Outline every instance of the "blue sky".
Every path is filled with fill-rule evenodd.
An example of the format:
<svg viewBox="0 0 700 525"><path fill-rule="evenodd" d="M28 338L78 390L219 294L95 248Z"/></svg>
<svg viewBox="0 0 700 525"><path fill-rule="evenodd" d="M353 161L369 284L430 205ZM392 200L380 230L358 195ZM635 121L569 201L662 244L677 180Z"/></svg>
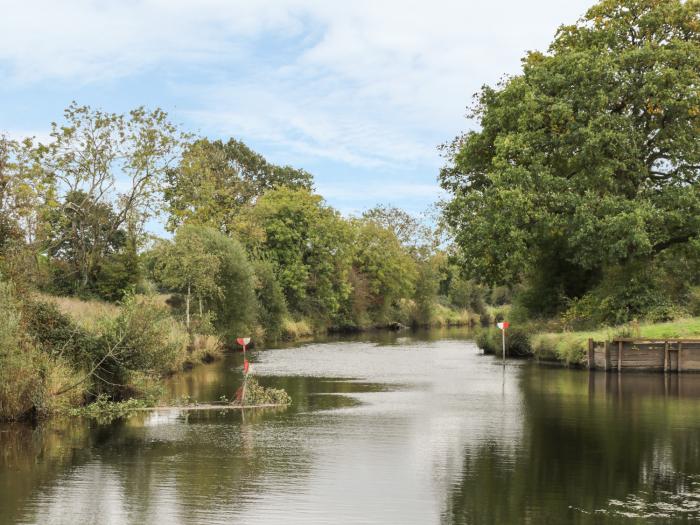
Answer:
<svg viewBox="0 0 700 525"><path fill-rule="evenodd" d="M241 139L274 162L305 168L315 175L317 191L345 214L358 213L378 203L393 204L419 214L441 197L436 180L441 161L436 147L473 125L464 116L472 96L482 84L493 84L505 74L517 73L526 49L546 49L560 23L575 21L593 2L589 0L422 1L213 0L25 1L0 0L0 131L15 137L34 135L41 139L71 100L118 113L139 105L163 108L186 129L208 137Z"/></svg>

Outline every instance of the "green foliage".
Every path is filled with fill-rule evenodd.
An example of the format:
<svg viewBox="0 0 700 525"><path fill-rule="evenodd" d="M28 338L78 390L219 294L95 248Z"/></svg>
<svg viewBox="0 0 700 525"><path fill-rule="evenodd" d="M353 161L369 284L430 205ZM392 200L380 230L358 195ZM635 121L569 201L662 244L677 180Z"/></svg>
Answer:
<svg viewBox="0 0 700 525"><path fill-rule="evenodd" d="M265 259L274 266L276 278L284 291L285 299L290 310L307 315L316 320L334 321L350 294L347 278L350 267L350 228L336 211L326 205L321 197L307 190L282 187L266 192L253 206L244 210L236 227L255 259Z"/></svg>
<svg viewBox="0 0 700 525"><path fill-rule="evenodd" d="M473 115L480 123L480 130L466 133L445 149L450 163L441 171L441 184L454 198L443 208L469 274L492 283L513 283L530 278L532 287L548 286L530 301L532 310L556 309L594 288L607 268L627 265L629 261L645 260L651 269L664 252L682 250L700 233L700 187L698 183L700 111L700 37L697 1L609 0L595 5L577 24L561 27L548 53L531 52L523 61L523 73L481 91ZM625 301L608 306L612 312L626 307Z"/></svg>
<svg viewBox="0 0 700 525"><path fill-rule="evenodd" d="M526 329L518 327L511 327L506 332L506 356L511 357L527 357L532 355L533 351L530 339L530 332ZM493 354L501 357L503 347L501 330L494 328L481 330L477 335L475 344L487 354Z"/></svg>
<svg viewBox="0 0 700 525"><path fill-rule="evenodd" d="M292 400L288 393L284 389L279 389L264 387L260 384L254 376L248 376L246 382L245 405L264 405L268 404L285 405L291 404Z"/></svg>
<svg viewBox="0 0 700 525"><path fill-rule="evenodd" d="M362 214L362 220L374 223L384 229L392 231L401 244L409 250L415 256L426 256L435 251L439 242L435 231L402 209L391 206L378 205L368 210Z"/></svg>
<svg viewBox="0 0 700 525"><path fill-rule="evenodd" d="M534 335L532 341L533 352L537 359L544 361L556 361L564 363L568 365L580 366L584 365L587 359L588 337L584 334L574 333L566 332L568 333L555 334L547 333Z"/></svg>
<svg viewBox="0 0 700 525"><path fill-rule="evenodd" d="M367 301L372 318L379 322L391 321L392 309L396 307L400 299L413 297L418 277L417 263L403 247L393 231L385 228L372 221L355 221L355 228L353 265L357 274L362 275L366 287ZM427 295L431 294L430 283L425 282Z"/></svg>
<svg viewBox="0 0 700 525"><path fill-rule="evenodd" d="M99 349L102 344L99 335L90 332L79 326L67 315L60 311L56 304L34 299L28 299L22 306L24 326L27 334L42 351L53 357L63 357L78 368L85 366L99 353Z"/></svg>
<svg viewBox="0 0 700 525"><path fill-rule="evenodd" d="M437 258L433 258L419 263L414 295L415 307L415 311L413 321L415 325L424 325L429 326L434 319L436 303L438 294L441 276L441 261Z"/></svg>
<svg viewBox="0 0 700 525"><path fill-rule="evenodd" d="M468 280L456 275L450 280L448 292L448 297L451 304L459 308L468 309L480 315L486 314L486 305L484 300L485 292L482 286L477 283L473 280Z"/></svg>
<svg viewBox="0 0 700 525"><path fill-rule="evenodd" d="M253 268L243 247L238 241L210 228L199 227L197 231L206 252L217 257L219 261L218 285L222 293L211 300L211 309L214 314L214 325L220 333L228 340L232 340L244 333L249 333L253 328L257 315L256 294Z"/></svg>
<svg viewBox="0 0 700 525"><path fill-rule="evenodd" d="M217 255L207 251L202 237L202 229L194 226L184 226L177 231L173 244L165 246L157 262L157 273L161 282L171 290L184 295L186 304L186 326L190 329L190 313L192 298L197 297L200 302L220 298L222 294L221 279L219 275L221 262ZM204 315L202 310L200 317Z"/></svg>
<svg viewBox="0 0 700 525"><path fill-rule="evenodd" d="M121 419L133 414L137 410L150 406L146 401L134 398L123 401L111 401L108 396L104 394L100 394L93 402L83 407L73 408L66 411L68 415L92 418L101 424L106 424L110 423L116 419Z"/></svg>
<svg viewBox="0 0 700 525"><path fill-rule="evenodd" d="M288 314L283 289L275 277L273 265L266 261L259 261L255 263L256 293L258 304L258 320L264 331L264 336L267 340L276 341L281 337L285 318Z"/></svg>
<svg viewBox="0 0 700 525"><path fill-rule="evenodd" d="M661 286L658 271L644 264L629 265L609 268L599 285L591 291L578 299L571 301L568 308L561 316L565 324L573 329L590 328L603 324L608 325L619 325L634 319L643 319L655 322L664 322L680 316L685 313L672 299Z"/></svg>
<svg viewBox="0 0 700 525"><path fill-rule="evenodd" d="M34 156L36 164L50 176L49 184L60 196L53 201L46 214L47 230L40 243L52 260L59 263L55 268L56 281L54 291L81 295L97 293L108 299L121 298L126 288L138 281L135 263L137 236L153 209L164 172L185 138L168 120L167 114L160 110L148 111L143 108L133 109L128 115L108 113L72 103L64 112L64 123L52 123L51 142L37 147ZM116 188L127 188L123 193Z"/></svg>
<svg viewBox="0 0 700 525"><path fill-rule="evenodd" d="M43 395L43 387L41 379L35 372L35 364L36 355L33 350L23 338L20 329L21 316L19 303L15 295L14 287L6 282L0 280L0 420L17 418L29 412Z"/></svg>
<svg viewBox="0 0 700 525"><path fill-rule="evenodd" d="M264 158L247 147L243 142L231 139L226 143L201 139L187 147L178 167L168 171L164 194L168 207L169 214L168 227L173 231L185 223L207 225L226 233L232 233L237 215L242 208L252 203L266 191L282 187L311 190L312 178L308 172L287 166L278 166L268 163Z"/></svg>

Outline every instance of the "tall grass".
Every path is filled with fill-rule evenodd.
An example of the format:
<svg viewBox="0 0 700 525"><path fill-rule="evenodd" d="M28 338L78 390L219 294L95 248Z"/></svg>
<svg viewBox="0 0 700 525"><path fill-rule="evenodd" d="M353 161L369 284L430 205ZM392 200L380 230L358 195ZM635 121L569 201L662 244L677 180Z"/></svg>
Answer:
<svg viewBox="0 0 700 525"><path fill-rule="evenodd" d="M282 321L281 338L288 341L306 337L310 337L314 335L314 331L310 323L306 319L296 320L287 317Z"/></svg>
<svg viewBox="0 0 700 525"><path fill-rule="evenodd" d="M634 337L658 339L669 338L700 337L700 317L694 318L685 318L663 323L632 323L614 327L607 327L596 330L568 332L544 332L532 336L532 347L535 356L542 360L552 360L574 365L580 365L585 364L589 337L597 341L611 340L617 337Z"/></svg>
<svg viewBox="0 0 700 525"><path fill-rule="evenodd" d="M118 315L120 310L117 305L98 300L86 300L73 297L55 296L44 294L35 294L38 300L50 303L56 305L60 311L67 315L81 327L87 330L94 330L107 318L114 318Z"/></svg>

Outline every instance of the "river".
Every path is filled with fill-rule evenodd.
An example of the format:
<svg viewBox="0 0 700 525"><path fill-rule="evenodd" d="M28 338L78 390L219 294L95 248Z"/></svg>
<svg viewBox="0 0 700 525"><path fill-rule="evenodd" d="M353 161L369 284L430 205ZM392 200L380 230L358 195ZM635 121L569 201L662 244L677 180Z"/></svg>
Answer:
<svg viewBox="0 0 700 525"><path fill-rule="evenodd" d="M363 335L250 353L254 372L263 384L285 388L293 397L293 405L286 409L237 412L143 413L107 424L75 419L57 419L38 425L0 425L0 523L79 524L86 523L397 524L644 523L693 522L700 519L700 375L615 374L539 366L531 362L511 360L504 369L498 358L482 355L464 329L427 332ZM169 399L188 397L202 402L232 396L240 379L241 355L237 354L170 379L167 386Z"/></svg>

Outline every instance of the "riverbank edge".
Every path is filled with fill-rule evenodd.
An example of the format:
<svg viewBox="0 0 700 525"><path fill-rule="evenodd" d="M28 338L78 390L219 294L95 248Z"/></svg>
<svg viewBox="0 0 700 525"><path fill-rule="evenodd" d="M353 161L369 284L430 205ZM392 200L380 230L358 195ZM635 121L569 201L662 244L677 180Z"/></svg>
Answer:
<svg viewBox="0 0 700 525"><path fill-rule="evenodd" d="M70 415L94 404L100 396L90 386L89 374L90 364L71 363L63 353L67 344L77 352L93 351L81 342L86 335L91 341L102 336L105 330L114 330L114 321L124 313L122 304L35 292L31 292L17 302L24 305L14 312L21 318L31 311L31 321L20 319L18 325L21 348L17 356L30 364L20 371L26 377L36 377L30 385L33 390L26 395L26 380L15 388L12 382L6 385L0 397L0 421L45 419L55 416ZM133 401L152 406L158 402L160 390L165 379L199 366L221 360L225 354L237 350L237 345L210 331L201 334L196 326L189 328L173 314L167 295L155 295L133 296L135 303L149 303L147 307L169 312L167 321L163 319L169 328L160 331L160 339L147 338L148 348L139 347L137 351L147 353L162 345L176 348L160 365L160 371L149 376L126 381L122 386L122 393L109 399L109 404ZM408 318L397 321L365 326L341 327L318 327L311 329L312 324L309 320L286 321L288 330L284 330L281 338L274 342L264 340L264 332L259 327L249 334L260 348L300 342L334 334L367 333L379 331L396 331L420 328L473 327L480 321L480 317L469 310L459 310L438 305L433 312L430 322L420 323ZM24 356L39 356L42 366L33 368L31 360ZM70 335L63 333L53 334L56 326L63 327ZM55 334L64 338L60 340L54 338ZM74 336L81 333L81 339Z"/></svg>
<svg viewBox="0 0 700 525"><path fill-rule="evenodd" d="M623 337L662 339L667 338L700 337L700 317L686 317L666 322L634 322L618 326L605 326L593 330L571 331L547 331L533 323L520 326L514 326L508 330L506 340L506 355L510 357L529 358L541 363L551 365L556 364L576 368L585 368L587 362L588 340L593 339L599 341ZM478 334L476 340L477 346L487 354L500 355L502 349L501 332L495 328L490 328Z"/></svg>

